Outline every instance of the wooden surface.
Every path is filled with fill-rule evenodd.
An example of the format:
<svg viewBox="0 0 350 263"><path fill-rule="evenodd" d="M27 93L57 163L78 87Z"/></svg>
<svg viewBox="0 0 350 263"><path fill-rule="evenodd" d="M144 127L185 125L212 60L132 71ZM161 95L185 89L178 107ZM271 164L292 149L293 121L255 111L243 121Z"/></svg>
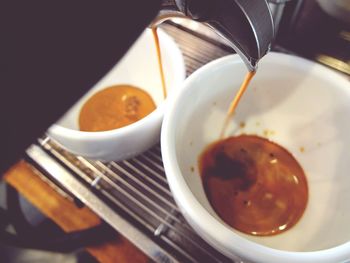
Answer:
<svg viewBox="0 0 350 263"><path fill-rule="evenodd" d="M99 217L86 207L78 208L69 200L58 193L38 176L39 172L29 164L21 160L5 174L5 180L15 188L44 214L51 219L65 231L68 232L76 230L80 230L95 226L100 223ZM126 262L141 263L150 261L145 255L126 239L116 232L116 238L112 241L93 247L86 248L88 252L94 256L100 263L122 263Z"/></svg>

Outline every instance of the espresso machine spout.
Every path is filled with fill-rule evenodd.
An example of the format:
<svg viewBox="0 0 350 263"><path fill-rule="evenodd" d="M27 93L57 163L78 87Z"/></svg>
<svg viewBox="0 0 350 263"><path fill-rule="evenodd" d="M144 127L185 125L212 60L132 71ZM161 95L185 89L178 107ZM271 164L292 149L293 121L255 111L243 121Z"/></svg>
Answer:
<svg viewBox="0 0 350 263"><path fill-rule="evenodd" d="M268 4L266 0L162 0L162 9L153 24L158 24L172 17L186 17L203 23L207 25L215 31L219 35L228 41L229 45L239 54L247 66L249 71L255 71L259 60L269 51L271 43L274 37L274 26L272 16Z"/></svg>

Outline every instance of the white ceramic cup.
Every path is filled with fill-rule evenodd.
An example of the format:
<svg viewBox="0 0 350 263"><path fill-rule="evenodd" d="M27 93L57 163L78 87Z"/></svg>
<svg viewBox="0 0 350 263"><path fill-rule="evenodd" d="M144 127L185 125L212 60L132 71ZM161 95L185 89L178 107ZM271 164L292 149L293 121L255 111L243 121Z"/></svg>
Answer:
<svg viewBox="0 0 350 263"><path fill-rule="evenodd" d="M162 125L161 144L163 160L168 181L173 194L178 205L191 226L208 242L227 256L247 262L289 263L316 262L321 263L350 262L350 136L350 82L343 76L315 63L297 57L275 53L270 53L260 62L258 71L250 86L242 99L229 129L229 135L254 134L268 138L289 150L302 166L307 177L309 188L309 198L306 210L298 223L286 232L274 236L256 237L241 233L226 225L216 214L207 200L198 171L198 157L208 144L218 139L229 104L237 91L246 73L246 68L237 55L228 56L209 63L194 73L185 81L180 93L171 99ZM240 128L240 122L245 122L245 128Z"/></svg>
<svg viewBox="0 0 350 263"><path fill-rule="evenodd" d="M49 128L48 134L62 146L69 151L75 154L89 158L107 161L125 159L136 155L146 150L159 141L161 123L166 105L166 100L164 101L154 39L150 29L146 29L145 31L130 49L120 62L113 67L108 74L104 77L84 96L55 124ZM145 90L151 95L157 106L156 110L144 118L130 125L114 130L98 132L85 132L79 131L78 119L80 111L84 103L95 93L110 86L120 84L129 84ZM168 95L169 98L177 92L185 78L185 70L184 61L181 52L175 43L173 39L161 30L158 30Z"/></svg>

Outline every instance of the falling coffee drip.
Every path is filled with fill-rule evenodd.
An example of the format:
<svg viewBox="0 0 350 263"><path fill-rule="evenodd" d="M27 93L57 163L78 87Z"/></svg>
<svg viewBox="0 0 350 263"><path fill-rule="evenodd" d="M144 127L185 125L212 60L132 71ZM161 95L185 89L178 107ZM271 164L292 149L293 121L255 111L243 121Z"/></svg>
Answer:
<svg viewBox="0 0 350 263"><path fill-rule="evenodd" d="M302 168L291 154L279 145L261 137L249 135L241 135L216 142L208 147L200 156L199 165L205 192L212 207L222 220L232 227L244 233L259 236L275 235L289 229L298 222L306 207L308 198L308 190L307 181Z"/></svg>
<svg viewBox="0 0 350 263"><path fill-rule="evenodd" d="M220 135L220 139L223 139L226 132L229 124L233 117L236 109L241 98L245 92L250 83L256 72L254 71L248 71L243 82L240 87L240 88L232 101L227 112L222 130Z"/></svg>
<svg viewBox="0 0 350 263"><path fill-rule="evenodd" d="M157 27L152 27L152 32L155 42L156 49L158 61L159 70L161 79L163 94L164 98L168 97L167 96L167 92L165 78L163 67L163 64L161 52L159 38L157 30Z"/></svg>
<svg viewBox="0 0 350 263"><path fill-rule="evenodd" d="M163 92L164 100L167 96L167 89L166 85L164 72L163 63L160 46L160 43L158 34L157 30L159 25L165 21L175 18L182 18L185 16L181 14L177 14L173 13L175 14L158 14L157 18L150 23L150 27L152 30L153 36L155 41L156 49L158 61L159 69L161 80Z"/></svg>

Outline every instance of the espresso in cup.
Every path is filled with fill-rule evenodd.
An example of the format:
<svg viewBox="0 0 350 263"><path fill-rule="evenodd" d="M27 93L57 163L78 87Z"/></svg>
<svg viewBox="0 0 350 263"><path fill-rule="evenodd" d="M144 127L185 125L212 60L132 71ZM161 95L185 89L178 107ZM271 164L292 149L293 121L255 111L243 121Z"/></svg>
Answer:
<svg viewBox="0 0 350 263"><path fill-rule="evenodd" d="M302 168L291 154L281 146L266 139L255 135L241 135L221 140L209 146L200 157L200 170L205 192L211 205L218 215L229 225L239 231L256 236L265 236L278 234L287 230L297 223L306 208L308 197L308 187L306 177Z"/></svg>
<svg viewBox="0 0 350 263"><path fill-rule="evenodd" d="M152 112L156 107L156 106L152 98L148 93L141 89L130 85L115 85L100 91L92 96L83 106L80 112L79 119L79 127L81 131L85 131L94 132L111 130L123 127L131 124L143 118Z"/></svg>

